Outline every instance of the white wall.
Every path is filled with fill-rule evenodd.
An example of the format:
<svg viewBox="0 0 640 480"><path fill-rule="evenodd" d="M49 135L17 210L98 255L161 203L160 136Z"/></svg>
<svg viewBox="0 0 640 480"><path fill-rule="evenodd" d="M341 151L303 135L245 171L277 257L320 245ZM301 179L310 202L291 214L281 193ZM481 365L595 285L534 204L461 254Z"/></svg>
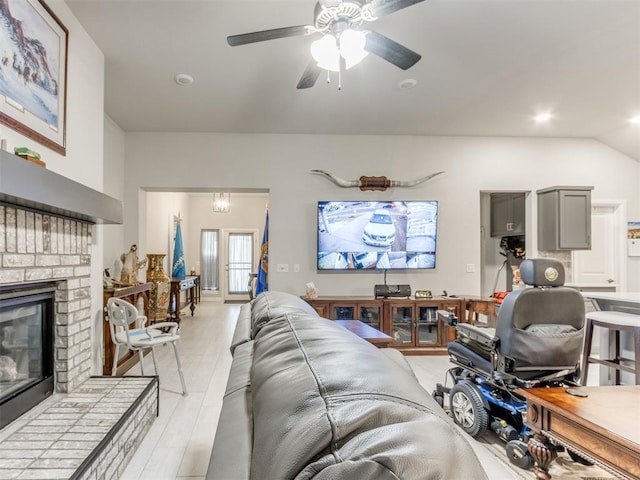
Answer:
<svg viewBox="0 0 640 480"><path fill-rule="evenodd" d="M117 199L124 199L125 155L125 133L111 118L105 115L104 130L104 145L103 192ZM112 278L119 279L121 268L120 255L128 250L124 245L124 225L104 225L102 229L104 242L103 259L104 268L109 268Z"/></svg>
<svg viewBox="0 0 640 480"><path fill-rule="evenodd" d="M594 185L593 198L619 198L627 201L629 218L640 217L639 180L639 163L594 140L448 137L198 134L131 133L126 138L127 174L125 188L126 219L124 236L130 244L138 240L140 219L137 207L140 187L173 190L228 188L268 189L270 193L270 288L303 294L305 282L314 281L321 295L372 295L373 285L384 280L381 272L317 273L316 268L316 201L321 200L431 199L440 201L437 270L388 272L388 283L410 283L413 289L480 294L480 269L466 274L466 264L480 265L480 190L535 190L556 185ZM397 179L410 179L441 170L447 173L411 190L396 188L383 192L362 192L357 189L341 189L309 171L315 168L323 168L341 177L352 179L365 175L384 175ZM640 290L640 260L629 259L629 289ZM301 264L301 272L277 273L274 266L279 263Z"/></svg>
<svg viewBox="0 0 640 480"><path fill-rule="evenodd" d="M182 228L183 244L187 242L188 236L184 230L185 225L189 225L189 200L187 194L181 193L146 192L146 221L142 223L146 226L146 235L147 241L144 246L139 244L139 251L142 259L147 254L165 254L163 265L166 273L171 276L173 256L174 234L174 217L180 216L182 220ZM144 281L145 274L138 277Z"/></svg>
<svg viewBox="0 0 640 480"><path fill-rule="evenodd" d="M62 0L48 0L47 4L69 31L67 77L66 122L66 156L61 155L4 126L0 126L2 138L8 138L10 147L25 146L39 152L48 169L102 192L103 180L104 84L104 56ZM92 254L91 277L91 307L94 320L93 345L93 372L101 371L100 342L95 340L102 327L102 263L103 255L102 226L95 226L93 230L91 250Z"/></svg>

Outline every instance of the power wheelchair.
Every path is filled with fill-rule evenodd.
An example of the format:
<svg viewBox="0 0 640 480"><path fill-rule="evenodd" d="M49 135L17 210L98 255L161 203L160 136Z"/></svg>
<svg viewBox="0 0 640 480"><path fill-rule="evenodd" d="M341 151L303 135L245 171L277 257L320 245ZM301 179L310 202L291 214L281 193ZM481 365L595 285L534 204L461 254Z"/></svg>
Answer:
<svg viewBox="0 0 640 480"><path fill-rule="evenodd" d="M506 442L506 452L511 463L525 469L531 468L534 463L526 445L533 433L524 423L527 402L515 392L519 388L538 388L550 386L579 386L579 368L584 334L585 314L584 299L578 291L564 286L565 274L563 266L559 261L548 259L528 259L522 261L520 268L521 278L528 287L508 293L500 307L495 329L459 323L453 315L441 311L441 318L456 327L457 339L447 345L449 359L454 365L446 374L453 382L452 388L438 383L432 397L443 407L445 395L449 396L450 413L455 423L474 438L491 429ZM589 463L569 450L572 460L585 464Z"/></svg>

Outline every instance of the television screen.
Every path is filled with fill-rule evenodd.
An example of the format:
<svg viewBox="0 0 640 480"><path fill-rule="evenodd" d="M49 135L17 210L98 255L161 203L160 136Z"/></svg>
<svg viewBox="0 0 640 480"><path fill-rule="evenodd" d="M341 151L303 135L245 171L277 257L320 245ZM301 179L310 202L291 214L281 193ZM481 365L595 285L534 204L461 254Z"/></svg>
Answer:
<svg viewBox="0 0 640 480"><path fill-rule="evenodd" d="M434 269L436 265L436 249L438 201L319 201L318 206L318 237L317 262L318 270L402 269Z"/></svg>

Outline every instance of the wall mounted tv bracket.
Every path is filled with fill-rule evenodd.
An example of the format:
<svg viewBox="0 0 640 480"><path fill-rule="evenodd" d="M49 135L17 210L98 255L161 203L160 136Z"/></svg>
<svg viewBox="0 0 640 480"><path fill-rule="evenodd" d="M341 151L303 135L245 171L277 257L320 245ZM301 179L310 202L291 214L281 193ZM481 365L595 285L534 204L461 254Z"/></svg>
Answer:
<svg viewBox="0 0 640 480"><path fill-rule="evenodd" d="M411 297L411 287L407 284L389 285L383 284L385 285L374 285L374 296L377 298L381 297L385 298L390 297Z"/></svg>

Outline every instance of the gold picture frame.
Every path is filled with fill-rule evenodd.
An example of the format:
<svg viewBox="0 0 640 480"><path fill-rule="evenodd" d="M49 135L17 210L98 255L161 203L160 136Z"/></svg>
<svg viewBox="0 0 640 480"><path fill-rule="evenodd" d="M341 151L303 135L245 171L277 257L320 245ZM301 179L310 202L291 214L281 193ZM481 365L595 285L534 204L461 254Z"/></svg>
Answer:
<svg viewBox="0 0 640 480"><path fill-rule="evenodd" d="M0 34L9 41L0 50L0 122L14 130L62 155L66 155L66 105L68 30L43 0L7 0L0 3Z"/></svg>

